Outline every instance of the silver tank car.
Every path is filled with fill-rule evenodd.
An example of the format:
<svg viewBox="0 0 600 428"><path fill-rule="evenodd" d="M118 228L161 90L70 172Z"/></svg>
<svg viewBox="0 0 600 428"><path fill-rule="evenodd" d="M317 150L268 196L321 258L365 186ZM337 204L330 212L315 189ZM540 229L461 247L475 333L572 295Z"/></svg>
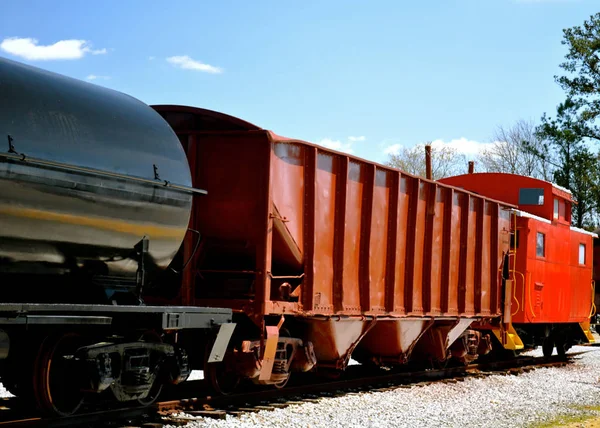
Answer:
<svg viewBox="0 0 600 428"><path fill-rule="evenodd" d="M5 142L0 154L0 283L23 274L57 274L63 277L79 273L77 277L117 283L140 277L144 264L147 281L167 267L176 255L186 233L192 205L191 175L186 156L177 136L159 114L141 101L119 92L9 60L0 58L0 138Z"/></svg>

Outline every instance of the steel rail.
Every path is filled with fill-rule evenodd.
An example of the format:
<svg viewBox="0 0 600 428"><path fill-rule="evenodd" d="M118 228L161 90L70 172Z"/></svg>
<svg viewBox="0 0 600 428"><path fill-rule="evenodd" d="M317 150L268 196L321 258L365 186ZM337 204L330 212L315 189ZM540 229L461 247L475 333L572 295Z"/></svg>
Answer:
<svg viewBox="0 0 600 428"><path fill-rule="evenodd" d="M197 417L223 417L227 414L237 415L249 412L272 409L305 402L314 401L334 395L345 395L359 392L380 391L415 385L421 385L439 381L458 381L474 376L478 377L499 374L516 374L538 368L563 366L572 362L579 355L589 351L568 354L565 359L558 356L546 357L519 357L512 359L489 362L482 362L465 366L433 370L386 372L365 376L365 372L358 366L350 366L346 379L323 381L291 386L281 389L251 390L225 396L197 395L202 389L203 381L193 381L166 392L166 397L162 401L146 407L139 406L89 412L66 417L46 418L39 416L24 416L11 418L10 414L4 414L0 422L0 426L31 427L57 427L107 424L119 421L127 421L129 426L140 426L145 422L131 423L132 420L151 420L158 422L172 412L190 412L189 420L193 420Z"/></svg>

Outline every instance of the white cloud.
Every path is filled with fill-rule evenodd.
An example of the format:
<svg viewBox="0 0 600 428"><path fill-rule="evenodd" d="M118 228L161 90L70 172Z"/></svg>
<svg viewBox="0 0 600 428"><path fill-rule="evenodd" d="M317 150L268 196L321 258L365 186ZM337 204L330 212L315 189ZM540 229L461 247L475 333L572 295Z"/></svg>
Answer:
<svg viewBox="0 0 600 428"><path fill-rule="evenodd" d="M384 149L384 154L388 155L393 154L398 154L403 145L400 144L394 144L389 146Z"/></svg>
<svg viewBox="0 0 600 428"><path fill-rule="evenodd" d="M29 38L24 38L13 37L5 38L0 44L0 49L10 54L30 60L69 60L82 58L85 54L89 53L93 55L106 54L108 50L105 48L93 50L88 41L75 39L66 40L62 40L50 45L39 45L37 39Z"/></svg>
<svg viewBox="0 0 600 428"><path fill-rule="evenodd" d="M353 151L352 147L352 142L346 143L341 142L343 141L337 140L333 140L328 138L324 138L317 142L318 145L338 151L347 153L352 155Z"/></svg>
<svg viewBox="0 0 600 428"><path fill-rule="evenodd" d="M177 67L184 69L194 70L204 72L217 74L218 73L223 73L221 68L199 62L194 60L190 57L186 55L182 56L172 56L165 59L170 63Z"/></svg>
<svg viewBox="0 0 600 428"><path fill-rule="evenodd" d="M91 80L90 81L99 79L106 80L110 79L110 76L107 76L91 74L86 77L87 80Z"/></svg>
<svg viewBox="0 0 600 428"><path fill-rule="evenodd" d="M468 140L466 137L462 137L458 139L453 139L447 142L440 139L435 140L431 143L433 147L450 147L455 149L459 152L466 155L477 155L481 153L484 149L489 149L494 143L484 143L472 140Z"/></svg>
<svg viewBox="0 0 600 428"><path fill-rule="evenodd" d="M348 139L349 141L354 142L362 142L366 140L366 137L364 136L349 136Z"/></svg>
<svg viewBox="0 0 600 428"><path fill-rule="evenodd" d="M155 59L155 56L149 56L148 59L149 60L151 61Z"/></svg>

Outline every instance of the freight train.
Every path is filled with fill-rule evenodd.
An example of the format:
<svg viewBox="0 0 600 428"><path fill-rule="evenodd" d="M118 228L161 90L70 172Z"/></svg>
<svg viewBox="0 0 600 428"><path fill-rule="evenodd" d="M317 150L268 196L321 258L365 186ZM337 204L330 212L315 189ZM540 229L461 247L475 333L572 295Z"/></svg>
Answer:
<svg viewBox="0 0 600 428"><path fill-rule="evenodd" d="M282 389L293 373L313 372L334 377L345 369L351 358L368 365L467 364L480 356L522 351L541 345L545 354L563 353L573 344L593 341L588 328L593 309L592 255L594 234L570 227L571 194L550 183L508 174L471 174L434 181L298 140L286 138L232 116L195 107L172 105L147 105L125 94L5 59L0 59L0 130L6 145L0 156L0 379L6 388L49 414L67 415L76 412L90 395L120 402L153 403L164 385L185 382L191 370L200 369L217 393L228 394L243 381Z"/></svg>

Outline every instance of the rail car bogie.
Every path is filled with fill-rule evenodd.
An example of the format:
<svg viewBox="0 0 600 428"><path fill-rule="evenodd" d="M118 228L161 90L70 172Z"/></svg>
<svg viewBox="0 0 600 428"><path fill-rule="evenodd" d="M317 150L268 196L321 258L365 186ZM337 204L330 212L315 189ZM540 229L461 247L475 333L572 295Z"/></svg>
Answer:
<svg viewBox="0 0 600 428"><path fill-rule="evenodd" d="M186 380L192 368L199 369L205 356L193 359L188 356L188 349L202 347L202 343L211 343L210 351L223 355L233 331L231 327L222 332L220 326L231 326L232 314L230 310L181 307L133 307L94 305L16 305L0 304L3 352L0 362L0 378L7 389L18 396L30 397L43 412L66 415L76 412L86 395L110 394L112 399L119 402L135 401L144 404L154 402L164 384L177 384Z"/></svg>

